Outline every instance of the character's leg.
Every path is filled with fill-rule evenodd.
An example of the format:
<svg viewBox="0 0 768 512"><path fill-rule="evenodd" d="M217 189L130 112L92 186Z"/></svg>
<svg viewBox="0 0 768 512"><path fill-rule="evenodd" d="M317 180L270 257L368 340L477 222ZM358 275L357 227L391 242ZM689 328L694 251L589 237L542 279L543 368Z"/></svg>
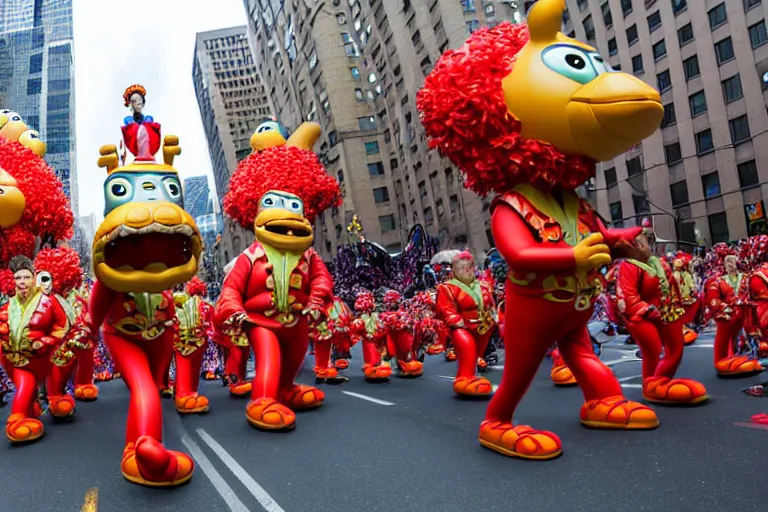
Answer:
<svg viewBox="0 0 768 512"><path fill-rule="evenodd" d="M586 326L584 325L565 335L558 343L561 355L574 374L582 390L585 400L580 413L582 425L594 428L623 429L652 429L658 427L659 421L654 411L642 404L627 400L623 395L621 387L614 374L596 355Z"/></svg>
<svg viewBox="0 0 768 512"><path fill-rule="evenodd" d="M264 430L280 430L291 429L295 427L295 412L278 401L281 377L282 357L280 343L274 331L261 327L255 327L250 330L248 336L255 355L255 377L253 381L251 399L246 408L246 418L251 425ZM298 343L303 351L302 356L307 352L307 344Z"/></svg>
<svg viewBox="0 0 768 512"><path fill-rule="evenodd" d="M404 377L418 377L422 375L423 371L423 366L420 361L411 359L411 352L414 342L412 333L404 331L394 331L389 336L395 348L395 352L400 370L399 376Z"/></svg>
<svg viewBox="0 0 768 512"><path fill-rule="evenodd" d="M75 400L87 402L95 401L98 397L99 392L97 386L93 383L94 367L94 348L81 350L76 353L77 360L76 363L75 386Z"/></svg>
<svg viewBox="0 0 768 512"><path fill-rule="evenodd" d="M75 370L75 359L63 365L53 365L49 376L46 383L50 414L56 418L71 418L75 413L75 400L73 396L66 393L66 387Z"/></svg>
<svg viewBox="0 0 768 512"><path fill-rule="evenodd" d="M487 370L488 365L485 359L486 352L493 330L482 335L475 333L474 334L475 343L476 347L476 356L477 366L478 370L483 371Z"/></svg>
<svg viewBox="0 0 768 512"><path fill-rule="evenodd" d="M160 347L156 345L151 348L152 352L150 355L150 363L153 369L153 377L158 387L163 398L172 398L174 393L170 381L171 366L174 361L174 352L172 346L166 346L162 343ZM178 373L178 368L175 369ZM178 375L176 379L178 382Z"/></svg>
<svg viewBox="0 0 768 512"><path fill-rule="evenodd" d="M734 340L739 334L742 324L739 317L735 317L730 320L718 320L716 334L714 344L714 362L715 368L718 374L724 376L748 376L753 375L762 371L762 367L759 362L752 359L745 355L733 355L730 349L734 345Z"/></svg>
<svg viewBox="0 0 768 512"><path fill-rule="evenodd" d="M550 373L551 380L555 386L563 387L577 385L577 381L573 373L564 360L558 347L557 346L551 351L552 365Z"/></svg>
<svg viewBox="0 0 768 512"><path fill-rule="evenodd" d="M198 394L198 390L200 377L200 371L205 350L205 346L199 348L187 356L183 356L177 351L175 355L176 365L176 376L175 405L178 412L184 414L193 414L207 412L209 409L209 402L207 398Z"/></svg>
<svg viewBox="0 0 768 512"><path fill-rule="evenodd" d="M476 375L477 356L478 350L474 335L466 329L455 329L452 333L452 337L458 361L456 376L453 385L453 390L457 395L470 397L489 396L492 392L492 384L486 379Z"/></svg>
<svg viewBox="0 0 768 512"><path fill-rule="evenodd" d="M691 405L705 402L709 398L705 387L700 383L694 380L674 377L681 362L684 348L683 325L678 321L670 324L660 324L659 331L664 348L664 356L657 368L653 377L648 379L644 379L644 395L647 400L655 402L673 405Z"/></svg>
<svg viewBox="0 0 768 512"><path fill-rule="evenodd" d="M656 323L644 320L638 321L627 321L626 326L630 335L636 342L641 351L642 357L642 376L644 380L655 375L659 364L662 347L661 337Z"/></svg>
<svg viewBox="0 0 768 512"><path fill-rule="evenodd" d="M374 340L365 339L362 346L364 363L363 370L366 380L370 382L383 382L388 380L391 375L392 371L390 366L382 362L381 355Z"/></svg>
<svg viewBox="0 0 768 512"><path fill-rule="evenodd" d="M13 380L16 390L11 409L11 414L6 421L6 436L11 443L25 443L37 440L44 435L44 428L42 422L38 419L34 405L37 401L37 395L38 381L33 372L24 368L14 368L13 374Z"/></svg>
<svg viewBox="0 0 768 512"><path fill-rule="evenodd" d="M453 341L453 337L450 333L446 340L446 348L444 357L447 362L452 362L457 360L457 356Z"/></svg>
<svg viewBox="0 0 768 512"><path fill-rule="evenodd" d="M320 407L324 401L324 392L311 386L296 384L295 380L304 363L308 342L308 328L305 321L300 321L297 325L279 333L280 353L281 353L279 381L279 401L295 411L311 410Z"/></svg>
<svg viewBox="0 0 768 512"><path fill-rule="evenodd" d="M347 377L340 376L337 367L331 364L331 355L333 346L333 342L331 338L324 340L317 340L315 343L315 363L314 372L316 377L315 382L317 384L323 383L334 384L341 384L349 381Z"/></svg>
<svg viewBox="0 0 768 512"><path fill-rule="evenodd" d="M346 334L338 334L334 337L333 341L335 352L335 358L334 365L337 369L342 370L349 368L349 362L351 347L350 337Z"/></svg>
<svg viewBox="0 0 768 512"><path fill-rule="evenodd" d="M146 348L153 351L148 354L144 347L114 334L104 333L105 342L121 371L122 377L130 392L129 410L126 431L126 446L123 454L122 469L123 476L131 482L152 487L162 487L179 485L189 480L194 470L194 463L190 457L182 453L166 449L162 444L162 407L158 390L158 382L167 357L157 357L159 345L167 345L164 350L172 350L170 345L163 338L146 343ZM156 355L154 368L150 363L152 355Z"/></svg>
<svg viewBox="0 0 768 512"><path fill-rule="evenodd" d="M229 389L230 395L237 397L242 397L249 396L252 391L252 382L246 380L247 366L248 358L250 354L250 346L242 347L231 345L228 349L228 354L225 363L225 370L229 380Z"/></svg>

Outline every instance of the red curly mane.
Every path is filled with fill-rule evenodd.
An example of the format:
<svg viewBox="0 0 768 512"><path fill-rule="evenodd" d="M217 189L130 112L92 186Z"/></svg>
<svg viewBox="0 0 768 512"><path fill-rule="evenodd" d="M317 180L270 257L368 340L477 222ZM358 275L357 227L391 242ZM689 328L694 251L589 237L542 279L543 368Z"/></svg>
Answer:
<svg viewBox="0 0 768 512"><path fill-rule="evenodd" d="M493 28L481 29L473 33L462 48L446 51L426 78L424 86L417 94L417 105L422 123L429 138L429 148L436 148L465 174L465 186L483 196L492 191L501 194L511 191L517 184L528 183L546 189L556 187L573 190L595 175L595 162L587 157L565 155L546 142L523 138L520 124L507 109L501 82L510 73L519 52L529 40L528 25L505 22Z"/></svg>
<svg viewBox="0 0 768 512"><path fill-rule="evenodd" d="M29 149L17 142L0 137L0 167L6 171L17 181L18 187L25 196L26 204L22 220L10 229L0 229L0 266L5 267L13 256L22 255L32 258L37 244L37 239L50 237L54 241L69 239L73 233L73 224L74 220L69 200L64 193L62 184L45 161L37 156Z"/></svg>
<svg viewBox="0 0 768 512"><path fill-rule="evenodd" d="M14 279L13 274L9 269L0 269L0 295L11 296L15 295L15 283Z"/></svg>
<svg viewBox="0 0 768 512"><path fill-rule="evenodd" d="M185 291L192 296L196 296L205 297L208 291L207 288L207 284L198 277L194 276L190 281L188 281L185 287Z"/></svg>
<svg viewBox="0 0 768 512"><path fill-rule="evenodd" d="M35 258L34 263L36 271L46 271L50 273L53 279L53 292L60 295L65 296L75 289L82 285L82 271L78 254L73 248L62 246L54 249L47 248L39 251Z"/></svg>
<svg viewBox="0 0 768 512"><path fill-rule="evenodd" d="M314 152L295 147L281 146L254 153L239 163L237 168L230 181L229 190L223 200L225 213L246 229L252 229L261 197L270 190L283 191L300 197L304 203L305 217L312 223L316 215L330 207L341 205L341 198L339 184L326 171Z"/></svg>

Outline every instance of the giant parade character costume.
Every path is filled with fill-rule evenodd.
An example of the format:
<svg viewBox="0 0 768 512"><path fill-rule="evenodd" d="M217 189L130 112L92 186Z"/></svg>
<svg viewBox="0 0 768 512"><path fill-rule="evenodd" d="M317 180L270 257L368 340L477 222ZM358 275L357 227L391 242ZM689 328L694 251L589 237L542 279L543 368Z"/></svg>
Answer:
<svg viewBox="0 0 768 512"><path fill-rule="evenodd" d="M532 381L548 348L557 340L561 354L585 395L580 422L589 427L619 429L651 429L659 425L657 416L648 406L626 400L614 374L595 356L586 325L600 291L598 269L611 263L611 251L622 239L632 243L642 228L619 230L607 229L592 208L574 193L574 189L595 175L596 161L610 160L644 139L659 127L663 114L659 93L629 74L611 71L594 48L559 33L565 0L540 0L530 9L527 25L505 23L475 32L461 49L447 51L427 78L416 100L430 143L462 170L467 187L483 195L493 191L499 194L492 207L492 230L497 249L507 262L510 270L506 287L505 330L506 353L503 378L490 403L478 436L482 445L503 454L530 459L551 459L563 453L558 435L512 422L513 414Z"/></svg>
<svg viewBox="0 0 768 512"><path fill-rule="evenodd" d="M350 379L339 375L339 368L331 364L331 354L334 349L345 355L349 353L351 346L349 331L352 320L352 314L348 306L338 297L333 297L326 310L325 318L310 327L310 335L315 351L315 364L314 371L317 383L342 384Z"/></svg>
<svg viewBox="0 0 768 512"><path fill-rule="evenodd" d="M225 212L243 226L254 229L256 240L237 260L224 282L216 307L215 322L229 330L240 330L246 334L254 351L256 375L252 385L252 395L246 409L246 419L255 427L266 430L294 429L296 418L294 411L320 407L324 400L324 393L314 387L296 384L295 379L304 361L309 342L309 320L320 320L332 299L332 278L317 252L311 247L314 237L312 222L317 214L340 202L339 184L327 174L311 148L321 133L316 123L304 123L286 140L278 123L271 121L258 127L250 142L254 152L239 164L232 178L224 203Z"/></svg>
<svg viewBox="0 0 768 512"><path fill-rule="evenodd" d="M187 454L166 449L162 443L162 407L158 390L164 383L177 330L173 296L169 289L190 279L196 274L202 247L202 239L193 219L183 208L182 190L177 170L173 168L174 157L181 153L177 137L169 135L164 140L163 163L137 160L120 168L117 149L114 145L102 147L98 166L106 168L108 175L104 183L105 201L105 218L95 234L92 253L93 268L96 279L91 295L90 307L94 329L103 326L104 341L130 392L125 444L121 465L122 475L131 482L153 487L174 486L188 481L194 472L194 462Z"/></svg>

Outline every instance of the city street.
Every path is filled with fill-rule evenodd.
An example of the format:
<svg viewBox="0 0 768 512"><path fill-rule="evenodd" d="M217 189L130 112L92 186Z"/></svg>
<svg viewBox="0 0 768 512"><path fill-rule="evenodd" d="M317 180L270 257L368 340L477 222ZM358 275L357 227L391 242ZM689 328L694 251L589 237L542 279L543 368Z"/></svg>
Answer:
<svg viewBox="0 0 768 512"><path fill-rule="evenodd" d="M768 411L768 401L746 396L740 390L760 377L737 381L716 379L712 365L711 334L687 349L679 375L703 380L712 395L711 402L701 407L679 409L656 407L663 424L654 432L594 431L582 427L578 420L581 397L579 388L557 389L550 382L546 362L518 412L518 420L560 434L565 454L558 460L539 463L506 458L479 446L476 437L486 404L459 400L452 395L451 376L456 364L444 362L442 356L428 358L423 378L376 385L363 382L358 345L346 386L325 386L327 401L322 409L298 415L296 431L283 434L259 432L244 421L245 400L231 399L219 382L202 382L202 389L211 398L212 410L207 416L179 418L168 399L165 403L165 441L169 447L190 452L199 465L190 484L174 490L142 488L124 481L119 471L128 393L121 381L102 384L99 402L79 405L75 422L55 425L46 417L47 437L40 443L15 449L0 441L0 480L3 484L0 511L75 512L82 508L88 490L98 490L98 512L148 511L221 512L271 511L346 512L412 511L459 512L491 510L528 512L549 511L756 512L765 510L764 476L768 429L747 423L752 414ZM602 359L612 366L630 398L640 399L640 367L632 346L605 346ZM309 383L312 358L308 359L299 381ZM486 374L496 383L502 374L498 368Z"/></svg>

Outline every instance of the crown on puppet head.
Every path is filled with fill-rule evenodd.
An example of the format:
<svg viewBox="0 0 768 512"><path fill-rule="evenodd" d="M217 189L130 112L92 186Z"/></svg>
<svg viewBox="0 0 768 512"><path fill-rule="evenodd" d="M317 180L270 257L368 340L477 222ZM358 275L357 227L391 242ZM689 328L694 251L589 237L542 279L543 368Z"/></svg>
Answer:
<svg viewBox="0 0 768 512"><path fill-rule="evenodd" d="M139 93L143 98L146 98L146 91L145 87L139 84L133 84L127 88L124 92L123 96L126 107L130 106L130 100L131 96L135 93Z"/></svg>

